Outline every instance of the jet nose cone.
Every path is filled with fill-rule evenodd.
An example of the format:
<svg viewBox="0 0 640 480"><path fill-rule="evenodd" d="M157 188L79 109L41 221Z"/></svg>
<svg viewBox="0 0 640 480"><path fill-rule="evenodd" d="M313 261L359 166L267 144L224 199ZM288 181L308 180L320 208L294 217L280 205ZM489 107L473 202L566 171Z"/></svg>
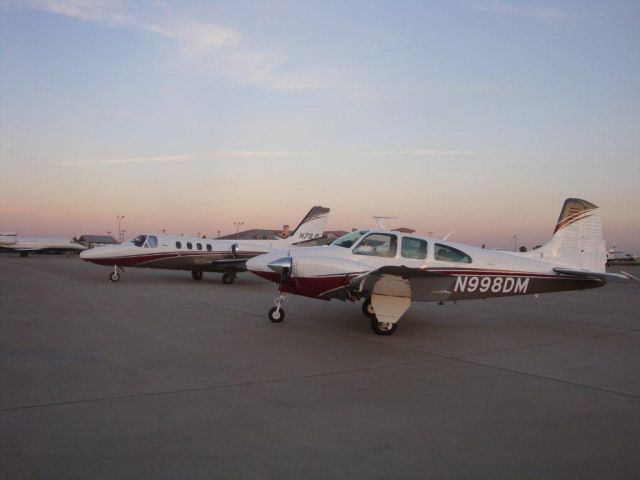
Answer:
<svg viewBox="0 0 640 480"><path fill-rule="evenodd" d="M284 257L272 261L267 264L267 267L273 271L278 273L282 273L286 270L287 271L291 271L292 263L292 257Z"/></svg>
<svg viewBox="0 0 640 480"><path fill-rule="evenodd" d="M80 252L80 258L84 260L88 260L93 257L92 256L93 254L92 249L87 249Z"/></svg>

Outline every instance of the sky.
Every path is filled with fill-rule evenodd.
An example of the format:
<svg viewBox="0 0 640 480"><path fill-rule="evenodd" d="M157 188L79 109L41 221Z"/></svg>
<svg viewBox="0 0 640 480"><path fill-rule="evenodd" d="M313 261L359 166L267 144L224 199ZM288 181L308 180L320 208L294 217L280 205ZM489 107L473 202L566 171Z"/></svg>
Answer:
<svg viewBox="0 0 640 480"><path fill-rule="evenodd" d="M581 197L602 207L607 244L640 255L640 1L521 1L493 0L407 1L235 1L0 0L0 230L27 235L59 235L102 234L117 231L116 215L124 215L125 236L164 229L173 233L231 233L237 220L246 228L274 228L297 223L313 204L331 207L328 230L373 226L372 215L398 216L386 226L405 226L441 237L452 231L451 240L506 249L517 243L530 246L545 242L551 235L565 197Z"/></svg>

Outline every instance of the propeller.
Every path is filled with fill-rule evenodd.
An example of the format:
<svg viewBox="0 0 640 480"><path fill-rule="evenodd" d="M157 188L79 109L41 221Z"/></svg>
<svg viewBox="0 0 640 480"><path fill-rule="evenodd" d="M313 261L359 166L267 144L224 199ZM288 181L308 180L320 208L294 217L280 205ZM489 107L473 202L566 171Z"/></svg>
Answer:
<svg viewBox="0 0 640 480"><path fill-rule="evenodd" d="M292 257L288 256L289 257L283 257L279 259L275 260L271 262L267 265L270 269L276 272L280 273L280 284L287 282L291 278L292 268Z"/></svg>

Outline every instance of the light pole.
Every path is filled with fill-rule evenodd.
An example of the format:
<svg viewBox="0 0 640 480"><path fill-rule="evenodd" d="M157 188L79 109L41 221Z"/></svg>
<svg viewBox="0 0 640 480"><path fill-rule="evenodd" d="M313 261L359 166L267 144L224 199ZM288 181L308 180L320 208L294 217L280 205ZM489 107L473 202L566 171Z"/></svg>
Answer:
<svg viewBox="0 0 640 480"><path fill-rule="evenodd" d="M123 239L123 233L124 233L121 228L121 224L125 217L124 215L117 215L118 223L118 239L119 243L122 243Z"/></svg>
<svg viewBox="0 0 640 480"><path fill-rule="evenodd" d="M239 236L239 227L245 223L243 222L238 221L233 223L236 229L236 240L238 240Z"/></svg>
<svg viewBox="0 0 640 480"><path fill-rule="evenodd" d="M514 245L514 252L517 251L517 235L515 234L513 235Z"/></svg>
<svg viewBox="0 0 640 480"><path fill-rule="evenodd" d="M121 231L122 239L121 244L124 240L124 235L126 231L127 230L123 229Z"/></svg>
<svg viewBox="0 0 640 480"><path fill-rule="evenodd" d="M220 235L221 231L219 230L217 230L217 238L220 238Z"/></svg>

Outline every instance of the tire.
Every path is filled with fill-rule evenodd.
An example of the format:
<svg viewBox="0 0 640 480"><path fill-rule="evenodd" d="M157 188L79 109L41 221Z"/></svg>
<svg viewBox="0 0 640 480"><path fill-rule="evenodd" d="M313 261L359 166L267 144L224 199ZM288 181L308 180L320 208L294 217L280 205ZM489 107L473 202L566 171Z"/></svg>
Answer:
<svg viewBox="0 0 640 480"><path fill-rule="evenodd" d="M223 273L222 279L223 283L228 285L233 284L234 280L235 280L235 276L230 274L225 273L224 275Z"/></svg>
<svg viewBox="0 0 640 480"><path fill-rule="evenodd" d="M378 322L377 318L371 318L371 327L374 332L378 335L382 335L384 336L393 334L395 332L397 327L397 323L390 323Z"/></svg>
<svg viewBox="0 0 640 480"><path fill-rule="evenodd" d="M268 316L271 322L275 323L279 323L283 321L285 316L285 311L281 308L280 307L279 311L277 307L273 307L268 311Z"/></svg>
<svg viewBox="0 0 640 480"><path fill-rule="evenodd" d="M116 272L111 272L111 274L109 276L110 281L115 282L116 282L120 280L120 274Z"/></svg>
<svg viewBox="0 0 640 480"><path fill-rule="evenodd" d="M203 272L200 270L193 270L191 273L192 278L197 281L198 281L202 280L203 276Z"/></svg>
<svg viewBox="0 0 640 480"><path fill-rule="evenodd" d="M371 300L368 296L368 299L367 297L362 305L362 311L365 316L369 318L375 318L375 312L371 303Z"/></svg>

